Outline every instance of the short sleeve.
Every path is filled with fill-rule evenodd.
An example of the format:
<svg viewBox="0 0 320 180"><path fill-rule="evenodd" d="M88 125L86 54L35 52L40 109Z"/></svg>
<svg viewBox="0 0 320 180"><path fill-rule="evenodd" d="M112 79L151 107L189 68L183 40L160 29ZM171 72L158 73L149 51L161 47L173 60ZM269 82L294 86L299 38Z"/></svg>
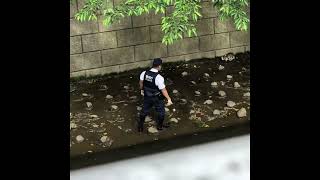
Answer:
<svg viewBox="0 0 320 180"><path fill-rule="evenodd" d="M144 80L144 76L146 71L143 71L140 75L140 80L143 81Z"/></svg>
<svg viewBox="0 0 320 180"><path fill-rule="evenodd" d="M155 80L155 83L157 87L161 90L165 88L164 79L161 75L158 75Z"/></svg>

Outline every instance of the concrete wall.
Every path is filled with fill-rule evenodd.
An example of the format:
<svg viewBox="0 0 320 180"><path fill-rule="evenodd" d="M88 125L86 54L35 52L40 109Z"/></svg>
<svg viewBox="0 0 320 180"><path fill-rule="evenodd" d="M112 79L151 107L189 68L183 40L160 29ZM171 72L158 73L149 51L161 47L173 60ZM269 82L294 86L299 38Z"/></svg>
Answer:
<svg viewBox="0 0 320 180"><path fill-rule="evenodd" d="M121 72L140 67L150 66L152 58L161 57L166 62L170 62L195 59L200 58L213 58L217 56L221 56L229 52L242 52L250 50L249 37L249 32L244 32L236 31L232 22L220 22L217 17L217 12L213 7L212 2L208 1L202 2L202 7L201 11L203 16L197 23L197 29L198 37L185 38L173 44L167 46L161 43L163 35L161 31L161 18L165 15L152 13L140 16L127 17L107 28L103 26L101 18L97 21L81 23L74 20L74 13L83 6L83 0L77 0L76 4L70 6L70 77L87 76L100 75L115 72ZM116 5L121 0L110 0L110 6ZM171 7L166 9L166 14L170 14L173 8Z"/></svg>

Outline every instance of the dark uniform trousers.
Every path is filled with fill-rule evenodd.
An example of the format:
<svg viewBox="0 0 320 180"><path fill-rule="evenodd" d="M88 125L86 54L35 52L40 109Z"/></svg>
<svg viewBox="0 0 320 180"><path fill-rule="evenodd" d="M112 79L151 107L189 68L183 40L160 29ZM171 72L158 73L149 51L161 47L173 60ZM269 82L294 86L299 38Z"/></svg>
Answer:
<svg viewBox="0 0 320 180"><path fill-rule="evenodd" d="M165 112L164 101L159 99L157 96L144 96L143 107L143 108L140 115L139 127L143 127L143 123L145 122L145 118L148 114L149 115L151 109L154 105L158 116L157 117L157 127L162 127L165 116Z"/></svg>

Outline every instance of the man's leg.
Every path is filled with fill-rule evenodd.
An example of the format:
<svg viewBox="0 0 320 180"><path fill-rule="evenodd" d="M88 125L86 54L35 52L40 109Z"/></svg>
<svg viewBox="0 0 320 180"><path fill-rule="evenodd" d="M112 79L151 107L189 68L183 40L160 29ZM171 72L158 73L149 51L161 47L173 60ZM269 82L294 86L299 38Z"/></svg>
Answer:
<svg viewBox="0 0 320 180"><path fill-rule="evenodd" d="M138 122L138 132L142 132L143 130L143 125L145 121L145 117L149 114L151 107L152 109L152 103L153 105L152 99L149 97L145 96L144 99L143 104L143 108L140 113L140 118Z"/></svg>
<svg viewBox="0 0 320 180"><path fill-rule="evenodd" d="M157 97L155 100L155 109L158 114L157 123L157 128L158 130L162 130L163 127L167 128L168 126L169 128L169 125L165 125L163 124L165 116L165 111L164 102L163 100L159 100Z"/></svg>

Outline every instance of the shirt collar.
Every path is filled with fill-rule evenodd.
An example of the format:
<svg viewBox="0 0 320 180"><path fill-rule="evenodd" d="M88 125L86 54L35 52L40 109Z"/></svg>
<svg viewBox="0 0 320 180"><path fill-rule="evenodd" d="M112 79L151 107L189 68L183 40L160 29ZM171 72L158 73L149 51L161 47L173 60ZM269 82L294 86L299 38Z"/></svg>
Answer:
<svg viewBox="0 0 320 180"><path fill-rule="evenodd" d="M154 72L158 72L158 70L154 68L150 68L152 69L150 71Z"/></svg>

